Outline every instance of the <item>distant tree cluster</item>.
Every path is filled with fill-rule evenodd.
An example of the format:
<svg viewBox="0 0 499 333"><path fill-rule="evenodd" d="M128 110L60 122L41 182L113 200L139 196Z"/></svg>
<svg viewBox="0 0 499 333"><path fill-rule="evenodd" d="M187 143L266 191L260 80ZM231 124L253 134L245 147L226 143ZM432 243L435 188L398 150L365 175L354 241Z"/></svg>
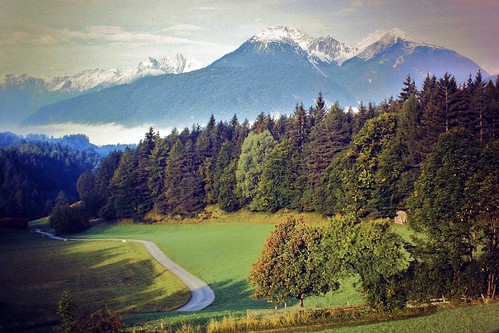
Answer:
<svg viewBox="0 0 499 333"><path fill-rule="evenodd" d="M95 153L75 149L59 144L39 142L21 142L17 147L10 146L6 148L0 148L0 203L0 217L11 217L36 218L49 215L54 206L56 198L61 191L65 192L71 201L77 201L78 195L75 184L81 174L88 169L95 169L101 158Z"/></svg>

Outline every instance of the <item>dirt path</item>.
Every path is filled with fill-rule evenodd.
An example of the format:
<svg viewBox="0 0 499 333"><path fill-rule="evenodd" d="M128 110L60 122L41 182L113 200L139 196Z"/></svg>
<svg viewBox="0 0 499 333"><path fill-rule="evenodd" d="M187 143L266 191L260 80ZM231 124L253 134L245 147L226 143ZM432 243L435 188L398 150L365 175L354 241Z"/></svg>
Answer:
<svg viewBox="0 0 499 333"><path fill-rule="evenodd" d="M212 289L204 282L175 263L169 258L153 243L149 241L125 239L89 239L67 238L60 237L36 228L35 232L46 236L52 239L67 241L92 241L101 240L110 241L135 242L143 244L154 259L180 279L191 291L191 298L185 305L175 310L177 311L196 311L204 309L214 301L215 295Z"/></svg>

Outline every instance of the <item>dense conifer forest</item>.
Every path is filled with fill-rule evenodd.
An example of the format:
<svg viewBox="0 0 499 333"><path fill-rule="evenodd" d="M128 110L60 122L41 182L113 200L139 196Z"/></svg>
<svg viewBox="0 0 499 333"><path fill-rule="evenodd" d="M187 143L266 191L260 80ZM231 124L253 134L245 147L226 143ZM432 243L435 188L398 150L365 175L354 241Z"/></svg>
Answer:
<svg viewBox="0 0 499 333"><path fill-rule="evenodd" d="M22 218L31 219L49 215L58 199L67 202L74 202L78 200L78 195L76 183L81 174L86 170L91 170L97 167L101 157L94 152L72 148L66 145L39 141L33 142L27 142L14 136L7 140L7 135L2 135L3 143L10 142L8 146L0 149L0 189L0 218Z"/></svg>
<svg viewBox="0 0 499 333"><path fill-rule="evenodd" d="M450 74L440 78L427 76L419 92L412 78L407 78L398 97L387 100L379 104L360 104L358 111L346 110L336 103L326 110L324 97L320 93L314 105L307 109L301 103L290 116L272 117L262 112L252 124L246 120L241 123L235 115L230 122L219 122L212 116L205 127L195 126L180 131L176 129L163 138L151 128L136 149L110 154L93 175L85 175L88 191L99 194L104 205L96 214L109 218L133 218L139 220L149 211L176 216L191 216L199 212L207 205L216 204L226 211L233 211L245 207L253 211L273 212L284 208L302 211L315 211L328 215L353 210L358 217L393 217L397 209L407 209L418 198L417 193L424 190L430 172L446 181L451 166L431 163L446 141L454 143L463 151L453 167L467 171L459 173L463 182L476 178L474 184L486 175L479 176L479 167L494 162L486 152L493 152L498 133L498 110L499 88L492 82L483 82L479 72L475 78L459 85ZM461 202L448 202L449 210L462 209ZM453 154L453 149L442 153ZM439 170L424 170L432 167ZM465 156L474 157L470 161Z"/></svg>

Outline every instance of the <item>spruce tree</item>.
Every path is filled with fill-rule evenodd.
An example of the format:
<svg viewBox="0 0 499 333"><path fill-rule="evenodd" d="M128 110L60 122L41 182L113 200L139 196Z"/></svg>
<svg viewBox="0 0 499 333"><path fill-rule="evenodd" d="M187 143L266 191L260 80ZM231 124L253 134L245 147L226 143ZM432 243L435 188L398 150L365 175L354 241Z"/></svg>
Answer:
<svg viewBox="0 0 499 333"><path fill-rule="evenodd" d="M399 95L399 99L402 103L406 101L411 95L416 95L417 91L415 83L413 79L411 77L409 73L403 83L403 87L401 92Z"/></svg>
<svg viewBox="0 0 499 333"><path fill-rule="evenodd" d="M322 190L321 188L324 172L331 162L335 155L347 147L351 139L351 134L352 130L350 121L337 102L329 110L320 123L318 123L312 129L309 142L304 149L304 173L306 177L305 187L302 198L303 205L305 210L316 210L322 201L319 194Z"/></svg>

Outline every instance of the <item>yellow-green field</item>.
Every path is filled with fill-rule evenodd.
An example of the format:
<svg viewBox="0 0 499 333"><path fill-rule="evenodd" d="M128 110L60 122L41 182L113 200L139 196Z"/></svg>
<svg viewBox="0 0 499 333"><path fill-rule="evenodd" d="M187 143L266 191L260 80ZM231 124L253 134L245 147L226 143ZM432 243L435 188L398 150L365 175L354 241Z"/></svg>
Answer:
<svg viewBox="0 0 499 333"><path fill-rule="evenodd" d="M190 292L178 279L151 258L149 254L141 244L133 243L91 241L87 242L58 241L45 238L40 235L24 231L0 230L0 285L0 331L52 322L56 319L56 307L63 290L69 290L81 313L89 313L107 306L112 310L123 313L168 311L183 305L190 298Z"/></svg>

